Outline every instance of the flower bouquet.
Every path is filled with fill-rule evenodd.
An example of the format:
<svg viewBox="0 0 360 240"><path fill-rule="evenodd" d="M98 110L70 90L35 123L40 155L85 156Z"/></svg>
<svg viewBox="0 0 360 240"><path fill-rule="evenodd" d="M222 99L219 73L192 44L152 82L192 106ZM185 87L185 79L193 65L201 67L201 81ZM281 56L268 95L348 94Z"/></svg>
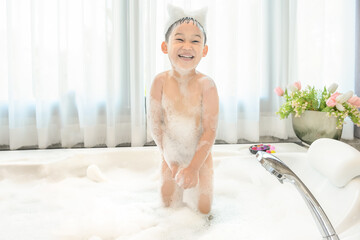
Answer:
<svg viewBox="0 0 360 240"><path fill-rule="evenodd" d="M360 98L354 95L352 91L344 93L335 92L339 86L335 83L328 87L324 87L323 90L318 90L313 87L309 86L302 90L300 81L293 84L290 84L287 89L284 90L279 87L275 88L275 93L279 96L284 97L285 101L281 106L277 113L281 119L287 118L290 114L294 114L295 117L300 117L303 112L307 110L313 111L326 112L329 117L334 116L337 120L337 129L342 129L345 117L349 117L355 125L360 126L360 113L358 109L360 106Z"/></svg>

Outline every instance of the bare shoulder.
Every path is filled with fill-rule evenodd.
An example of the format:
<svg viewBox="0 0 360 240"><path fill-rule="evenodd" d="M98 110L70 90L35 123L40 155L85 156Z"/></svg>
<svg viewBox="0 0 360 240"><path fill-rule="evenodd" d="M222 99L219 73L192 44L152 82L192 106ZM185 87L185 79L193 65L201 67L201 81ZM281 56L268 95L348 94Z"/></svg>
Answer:
<svg viewBox="0 0 360 240"><path fill-rule="evenodd" d="M203 118L203 124L204 128L205 126L209 127L209 123L213 122L208 120L213 119L214 116L217 116L219 109L219 98L217 90L216 85L213 79L208 76L202 74L202 76L199 80L201 85L202 91L202 98L203 110L204 116L208 116Z"/></svg>
<svg viewBox="0 0 360 240"><path fill-rule="evenodd" d="M164 72L157 74L152 82L151 87L151 92L155 92L162 91L163 85L165 81L168 77L168 71Z"/></svg>
<svg viewBox="0 0 360 240"><path fill-rule="evenodd" d="M214 80L210 77L201 73L199 73L199 83L201 84L203 91L209 90L211 89L215 89L216 91L216 85Z"/></svg>
<svg viewBox="0 0 360 240"><path fill-rule="evenodd" d="M160 101L162 95L164 82L168 75L168 74L166 71L155 76L154 80L152 82L150 91L150 95L151 99Z"/></svg>
<svg viewBox="0 0 360 240"><path fill-rule="evenodd" d="M167 71L160 73L156 75L152 83L152 85L155 85L162 84L165 79L168 78L168 71Z"/></svg>

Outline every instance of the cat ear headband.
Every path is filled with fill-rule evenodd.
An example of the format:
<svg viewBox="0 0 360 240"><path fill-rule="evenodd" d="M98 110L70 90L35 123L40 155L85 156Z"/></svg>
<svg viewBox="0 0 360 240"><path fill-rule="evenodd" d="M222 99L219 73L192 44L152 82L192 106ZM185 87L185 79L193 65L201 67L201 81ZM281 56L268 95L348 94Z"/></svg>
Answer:
<svg viewBox="0 0 360 240"><path fill-rule="evenodd" d="M206 33L206 23L207 7L199 10L193 11L185 11L182 9L173 5L169 4L168 4L167 8L168 12L168 18L167 22L165 26L165 33L166 33L170 26L177 21L185 17L189 17L193 18L201 24L205 31Z"/></svg>

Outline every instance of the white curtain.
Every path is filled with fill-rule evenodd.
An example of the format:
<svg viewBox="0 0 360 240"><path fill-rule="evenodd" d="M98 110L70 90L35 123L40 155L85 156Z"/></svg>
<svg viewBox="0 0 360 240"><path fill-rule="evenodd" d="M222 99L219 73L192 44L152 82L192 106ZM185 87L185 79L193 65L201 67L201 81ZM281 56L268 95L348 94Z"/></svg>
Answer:
<svg viewBox="0 0 360 240"><path fill-rule="evenodd" d="M158 1L158 20L157 29L161 28L154 46L148 46L156 49L159 56L155 63L161 63L160 58L164 56L159 49L160 44L163 39L161 34L165 12L164 7L168 2L190 10L201 8L207 5L208 9L207 22L209 53L200 63L198 69L213 78L217 85L220 97L220 106L219 125L217 138L230 143L236 143L239 138L257 142L260 136L273 136L284 139L295 136L292 129L290 120L282 120L275 114L283 100L274 94L273 89L278 86L285 88L288 84L297 81L301 81L304 87L309 84L321 88L335 82L339 84L339 91L354 90L355 84L355 12L356 0L350 0L239 0L235 1L205 0L164 0ZM350 122L344 126L343 138L353 139L353 124ZM157 72L163 71L168 65L160 64Z"/></svg>
<svg viewBox="0 0 360 240"><path fill-rule="evenodd" d="M355 71L356 25L356 0L332 0L312 1L308 0L304 1L297 1L298 14L297 21L297 46L298 50L297 63L298 68L297 73L297 78L305 84L312 84L319 88L325 85L329 86L331 83L335 82L339 84L338 91L343 93L350 90L355 91ZM354 126L348 118L343 130L342 138L352 139L354 135Z"/></svg>
<svg viewBox="0 0 360 240"><path fill-rule="evenodd" d="M44 148L59 144L64 147L72 147L82 142L85 147L102 146L111 147L129 143L133 146L141 146L151 139L146 123L146 94L155 75L170 68L168 58L160 51L160 45L164 38L164 24L166 17L166 4L171 3L190 10L208 6L208 35L209 55L201 61L198 70L212 77L216 82L220 97L219 125L217 138L234 144L239 139L254 141L265 135L286 138L293 136L289 121L280 120L275 114L282 101L272 91L277 86L284 86L294 81L321 86L337 81L342 92L355 88L355 0L225 0L27 0L8 0L0 3L0 144L14 149L30 146ZM351 123L342 137L352 138Z"/></svg>
<svg viewBox="0 0 360 240"><path fill-rule="evenodd" d="M132 41L136 33L129 31L129 10L136 11L133 6L133 1L91 0L87 1L77 0L10 0L0 2L0 49L1 53L0 98L1 102L0 109L1 145L9 145L12 150L25 146L36 146L43 148L58 144L64 147L72 147L81 142L86 147L106 145L110 147L130 142L134 145L142 145L145 141L145 111L143 78L139 78L137 67L142 67L134 61L133 53L140 54ZM140 32L141 28L134 31Z"/></svg>

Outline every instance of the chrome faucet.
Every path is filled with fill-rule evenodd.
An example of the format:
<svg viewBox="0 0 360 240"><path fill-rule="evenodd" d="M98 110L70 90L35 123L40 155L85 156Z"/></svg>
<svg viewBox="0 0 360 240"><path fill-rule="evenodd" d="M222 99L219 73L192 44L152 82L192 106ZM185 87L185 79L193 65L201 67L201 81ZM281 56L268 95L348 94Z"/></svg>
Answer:
<svg viewBox="0 0 360 240"><path fill-rule="evenodd" d="M307 205L315 221L322 236L326 240L340 240L334 229L330 221L320 205L310 191L295 173L283 162L279 159L273 155L262 151L258 151L256 155L257 160L261 163L264 168L278 179L280 183L289 182L293 184L297 189L300 193Z"/></svg>

